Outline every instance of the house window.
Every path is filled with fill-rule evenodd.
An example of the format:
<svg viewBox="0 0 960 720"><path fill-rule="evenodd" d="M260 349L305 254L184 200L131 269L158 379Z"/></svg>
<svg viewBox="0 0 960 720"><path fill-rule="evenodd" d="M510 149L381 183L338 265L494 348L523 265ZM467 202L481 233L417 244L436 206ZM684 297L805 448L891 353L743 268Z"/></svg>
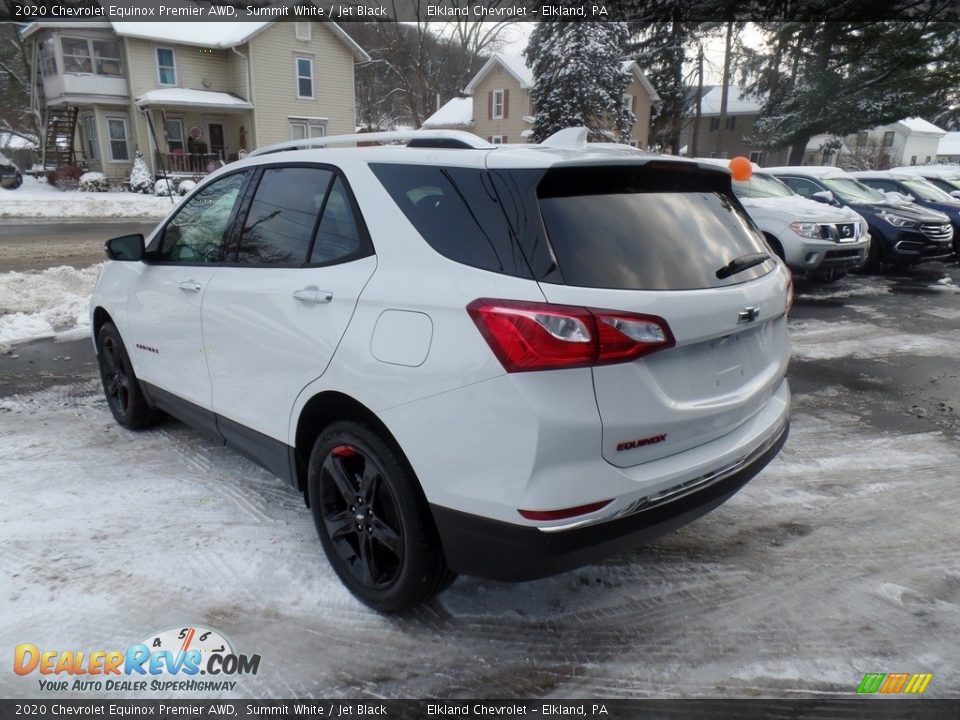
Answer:
<svg viewBox="0 0 960 720"><path fill-rule="evenodd" d="M289 118L289 134L291 140L298 140L322 137L326 136L326 120L299 118Z"/></svg>
<svg viewBox="0 0 960 720"><path fill-rule="evenodd" d="M173 49L167 48L157 48L156 53L158 73L158 80L160 85L173 86L177 85L176 69L175 64L175 55Z"/></svg>
<svg viewBox="0 0 960 720"><path fill-rule="evenodd" d="M892 147L894 142L895 133L892 131L888 131L883 134L882 147Z"/></svg>
<svg viewBox="0 0 960 720"><path fill-rule="evenodd" d="M98 156L98 152L96 135L95 120L93 114L87 114L83 116L81 123L85 155L87 160L97 160Z"/></svg>
<svg viewBox="0 0 960 720"><path fill-rule="evenodd" d="M176 118L169 118L164 123L164 129L169 153L181 153L185 152L185 144L182 119Z"/></svg>
<svg viewBox="0 0 960 720"><path fill-rule="evenodd" d="M493 90L492 111L492 119L500 119L504 118L504 90Z"/></svg>
<svg viewBox="0 0 960 720"><path fill-rule="evenodd" d="M297 91L297 97L303 99L313 99L313 59L304 57L296 57L295 60Z"/></svg>
<svg viewBox="0 0 960 720"><path fill-rule="evenodd" d="M91 40L94 62L94 72L98 75L113 77L123 77L120 48L118 43L113 40Z"/></svg>
<svg viewBox="0 0 960 720"><path fill-rule="evenodd" d="M927 155L925 159L925 164L930 164L931 160L931 156Z"/></svg>
<svg viewBox="0 0 960 720"><path fill-rule="evenodd" d="M65 37L65 36L61 38L61 46L65 73L92 74L93 70L90 51L89 43L86 38Z"/></svg>
<svg viewBox="0 0 960 720"><path fill-rule="evenodd" d="M623 108L628 111L632 110L633 104L633 96L630 94L624 94L622 100Z"/></svg>
<svg viewBox="0 0 960 720"><path fill-rule="evenodd" d="M735 129L736 123L736 116L728 116L725 120L725 127L727 130L731 130Z"/></svg>
<svg viewBox="0 0 960 720"><path fill-rule="evenodd" d="M710 117L710 123L709 128L710 132L719 130L720 125L720 121L719 117Z"/></svg>
<svg viewBox="0 0 960 720"><path fill-rule="evenodd" d="M110 152L110 160L116 162L126 162L130 160L130 155L128 141L128 127L126 118L110 117L106 119Z"/></svg>
<svg viewBox="0 0 960 720"><path fill-rule="evenodd" d="M912 155L911 158L910 165L913 166L917 164L917 157L916 155Z"/></svg>
<svg viewBox="0 0 960 720"><path fill-rule="evenodd" d="M750 151L749 156L750 161L759 165L763 165L763 151Z"/></svg>
<svg viewBox="0 0 960 720"><path fill-rule="evenodd" d="M38 52L39 66L44 77L49 77L57 74L57 69L54 49L52 41L44 41L39 44Z"/></svg>
<svg viewBox="0 0 960 720"><path fill-rule="evenodd" d="M863 147L867 145L869 141L869 137L868 132L864 131L858 133L856 142L858 147Z"/></svg>
<svg viewBox="0 0 960 720"><path fill-rule="evenodd" d="M491 136L489 140L492 144L501 144L505 143L505 137L500 135L495 136Z"/></svg>
<svg viewBox="0 0 960 720"><path fill-rule="evenodd" d="M311 41L311 22L295 22L295 36L297 40L306 41Z"/></svg>

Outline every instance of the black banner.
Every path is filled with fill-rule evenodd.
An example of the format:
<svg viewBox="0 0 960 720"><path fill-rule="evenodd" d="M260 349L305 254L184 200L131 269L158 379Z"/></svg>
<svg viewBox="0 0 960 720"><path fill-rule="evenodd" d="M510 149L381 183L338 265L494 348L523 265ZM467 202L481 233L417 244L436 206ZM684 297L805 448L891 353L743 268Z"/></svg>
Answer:
<svg viewBox="0 0 960 720"><path fill-rule="evenodd" d="M0 21L32 22L36 21L213 22L233 22L306 20L345 22L372 21L411 21L434 22L457 21L616 21L649 22L728 20L745 21L960 21L960 0L848 0L840 2L821 0L756 0L749 2L722 0L555 0L372 0L336 2L321 0L0 0Z"/></svg>
<svg viewBox="0 0 960 720"><path fill-rule="evenodd" d="M960 700L933 700L880 698L866 699L851 698L815 700L569 700L560 701L532 700L292 700L56 700L44 699L0 701L0 718L202 718L214 720L272 717L299 717L326 720L357 720L363 718L390 718L394 720L469 718L473 720L487 720L493 718L545 718L560 720L582 717L598 720L671 720L708 718L716 720L759 718L824 719L828 718L884 720L954 720L960 716Z"/></svg>

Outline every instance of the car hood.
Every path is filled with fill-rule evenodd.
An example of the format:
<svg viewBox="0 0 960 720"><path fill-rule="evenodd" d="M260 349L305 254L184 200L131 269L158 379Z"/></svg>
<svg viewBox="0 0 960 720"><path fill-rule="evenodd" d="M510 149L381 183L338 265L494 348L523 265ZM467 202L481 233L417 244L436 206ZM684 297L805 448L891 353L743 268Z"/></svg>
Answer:
<svg viewBox="0 0 960 720"><path fill-rule="evenodd" d="M769 214L781 215L786 222L804 221L823 223L849 222L859 220L859 215L850 208L840 208L798 196L789 197L761 198L740 198L741 203L749 212L754 210Z"/></svg>
<svg viewBox="0 0 960 720"><path fill-rule="evenodd" d="M914 221L924 223L945 223L949 222L949 217L941 212L927 208L921 207L915 204L895 204L879 203L863 207L875 213L886 211L897 214Z"/></svg>

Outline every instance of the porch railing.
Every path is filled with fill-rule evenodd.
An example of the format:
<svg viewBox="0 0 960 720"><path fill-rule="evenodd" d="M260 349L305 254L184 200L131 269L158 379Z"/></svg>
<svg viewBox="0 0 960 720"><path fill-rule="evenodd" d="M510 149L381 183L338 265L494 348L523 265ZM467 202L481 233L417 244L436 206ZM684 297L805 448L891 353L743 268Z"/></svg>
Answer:
<svg viewBox="0 0 960 720"><path fill-rule="evenodd" d="M218 153L191 153L179 152L165 153L155 152L156 168L158 172L164 171L171 175L205 175L219 168L224 163Z"/></svg>

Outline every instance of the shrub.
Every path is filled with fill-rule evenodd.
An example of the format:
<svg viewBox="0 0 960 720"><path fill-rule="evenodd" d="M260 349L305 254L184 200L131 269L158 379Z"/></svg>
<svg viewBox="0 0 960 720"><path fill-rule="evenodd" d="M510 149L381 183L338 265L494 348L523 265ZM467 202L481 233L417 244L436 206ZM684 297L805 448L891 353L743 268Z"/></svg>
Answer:
<svg viewBox="0 0 960 720"><path fill-rule="evenodd" d="M194 187L195 189L197 183L191 180L182 180L179 184L177 188L177 192L182 196L187 195Z"/></svg>
<svg viewBox="0 0 960 720"><path fill-rule="evenodd" d="M107 192L109 189L109 182L102 173L96 172L87 172L82 175L79 180L78 189L83 192Z"/></svg>
<svg viewBox="0 0 960 720"><path fill-rule="evenodd" d="M175 191L173 183L170 179L162 178L156 181L154 188L154 195L161 197L168 197L174 194Z"/></svg>
<svg viewBox="0 0 960 720"><path fill-rule="evenodd" d="M61 190L72 190L78 187L79 181L84 172L80 165L64 165L60 166L53 171L47 171L46 176L48 183Z"/></svg>
<svg viewBox="0 0 960 720"><path fill-rule="evenodd" d="M155 192L154 179L146 165L141 152L137 150L137 154L134 162L129 181L131 192L148 193Z"/></svg>

